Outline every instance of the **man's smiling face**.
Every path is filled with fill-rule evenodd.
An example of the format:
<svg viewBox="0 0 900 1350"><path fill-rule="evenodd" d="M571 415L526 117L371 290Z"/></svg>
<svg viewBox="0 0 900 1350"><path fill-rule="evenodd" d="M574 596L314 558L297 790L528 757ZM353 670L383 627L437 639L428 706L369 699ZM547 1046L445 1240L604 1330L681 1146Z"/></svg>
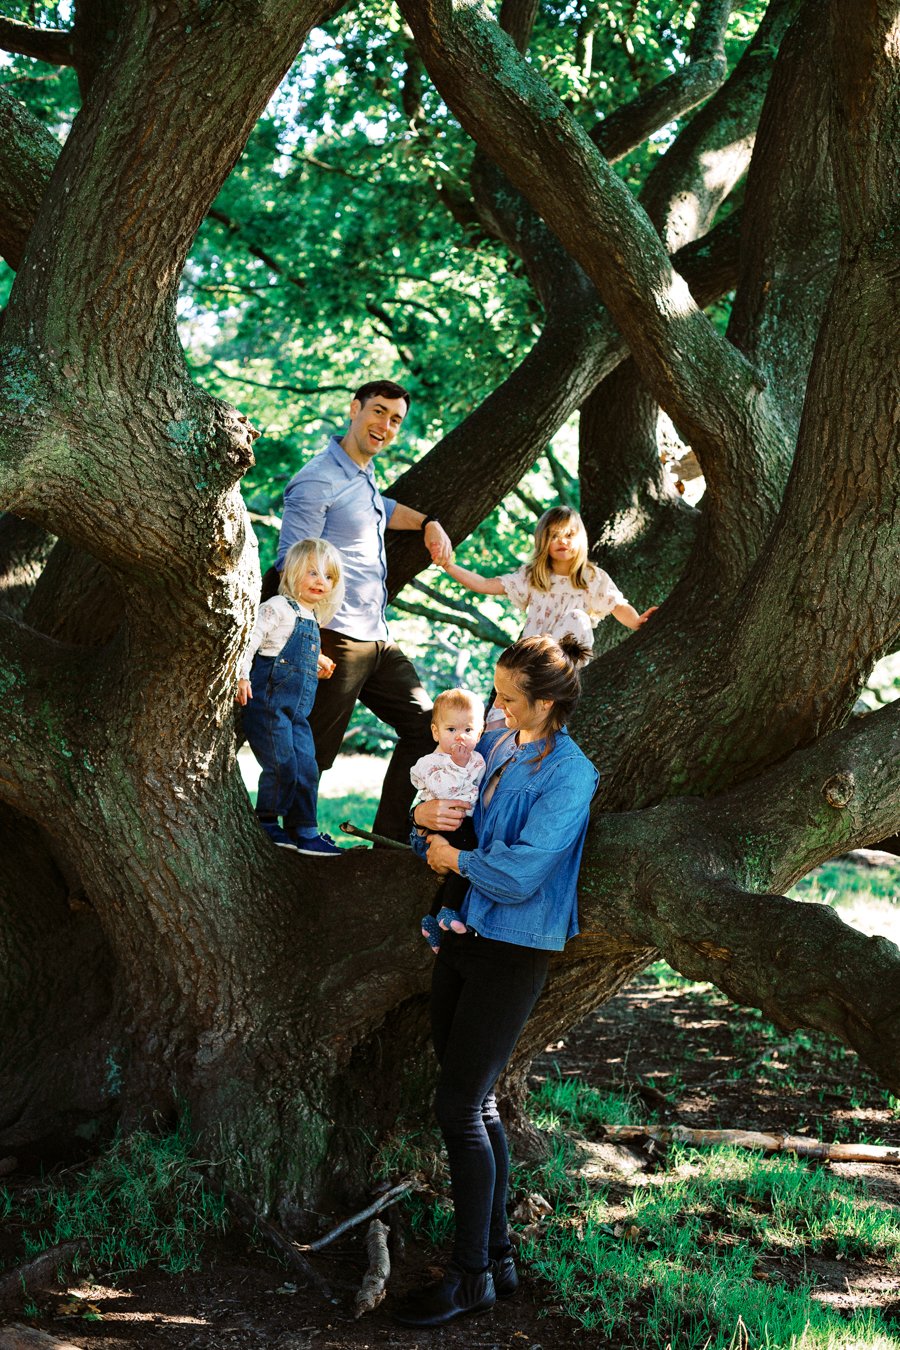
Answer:
<svg viewBox="0 0 900 1350"><path fill-rule="evenodd" d="M344 450L357 462L364 465L374 456L394 441L407 411L407 405L403 398L396 399L375 395L362 403L355 398L350 405L350 424L342 442Z"/></svg>

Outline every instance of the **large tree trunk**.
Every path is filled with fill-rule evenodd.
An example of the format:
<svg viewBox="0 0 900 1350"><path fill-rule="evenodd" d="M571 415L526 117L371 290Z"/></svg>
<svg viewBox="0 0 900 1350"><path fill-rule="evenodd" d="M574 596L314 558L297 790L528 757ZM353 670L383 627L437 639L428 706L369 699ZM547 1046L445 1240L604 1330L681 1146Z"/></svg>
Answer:
<svg viewBox="0 0 900 1350"><path fill-rule="evenodd" d="M274 851L256 825L235 766L232 689L259 582L256 549L236 484L250 459L252 434L240 417L191 385L174 333L174 291L192 237L259 112L327 3L272 0L226 14L174 1L132 6L117 35L115 7L83 5L74 43L47 40L54 59L76 61L86 100L39 204L32 186L46 170L47 143L16 113L16 136L0 146L0 190L17 208L0 246L20 269L0 333L0 501L29 527L11 526L4 571L18 589L0 615L0 791L17 844L0 879L6 983L4 1029L27 1007L16 1036L4 1035L2 1147L105 1112L129 1121L189 1108L194 1126L239 1186L299 1225L326 1198L355 1187L379 1130L422 1111L433 1066L424 1051L428 954L415 922L431 900L431 877L414 858L361 851L324 866ZM545 437L627 354L632 455L616 471L620 496L647 477L648 425L662 405L703 462L709 497L701 519L673 511L682 581L651 625L592 665L576 732L600 765L604 787L583 867L583 936L562 954L518 1053L515 1074L545 1039L614 991L657 952L785 1024L823 1027L851 1043L898 1089L897 950L776 894L821 858L890 833L900 822L899 716L890 709L841 730L867 664L897 638L897 404L889 401L897 337L896 295L884 240L896 167L896 62L887 3L849 17L834 4L839 96L832 148L845 247L814 356L799 435L797 406L814 336L802 344L787 282L777 293L780 326L797 358L783 382L761 275L773 257L795 269L805 179L774 175L794 215L761 243L755 226L741 264L751 300L737 308L732 342L714 331L669 258L694 271L700 304L720 293L729 269L664 219L678 195L671 181L651 222L587 137L487 13L466 2L409 0L405 7L428 68L452 108L539 215L504 209L494 172L482 163L475 181L481 214L525 259L548 315L545 334L521 369L398 486L400 499L441 512L458 537L471 529L527 467ZM722 79L721 61L703 47L702 83L677 86L684 107ZM415 571L411 540L393 552L395 582ZM653 123L646 100L605 134ZM772 85L776 126L797 47ZM529 22L507 4L504 18L523 48ZM35 586L50 534L61 539ZM587 322L576 331L564 320L570 303ZM784 504L780 497L795 442L798 450ZM819 194L828 175L807 175Z"/></svg>

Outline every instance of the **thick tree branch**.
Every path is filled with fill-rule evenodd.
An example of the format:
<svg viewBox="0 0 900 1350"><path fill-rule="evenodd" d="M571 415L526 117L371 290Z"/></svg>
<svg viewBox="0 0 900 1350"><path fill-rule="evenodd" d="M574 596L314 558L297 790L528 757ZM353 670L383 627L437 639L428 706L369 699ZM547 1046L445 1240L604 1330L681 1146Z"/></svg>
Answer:
<svg viewBox="0 0 900 1350"><path fill-rule="evenodd" d="M748 168L755 145L757 130L782 40L801 8L802 0L772 0L757 30L727 80L701 110L683 127L666 153L657 160L641 191L640 201L670 252L707 233L719 209Z"/></svg>
<svg viewBox="0 0 900 1350"><path fill-rule="evenodd" d="M894 185L900 177L900 146L891 129L900 115L900 53L888 38L894 14L886 3L846 22L835 12L833 66L841 98L832 125L832 150L842 215L842 254L811 367L796 456L777 525L730 619L708 643L690 676L647 701L645 729L616 771L619 792L639 778L660 786L689 781L701 793L718 789L843 724L875 660L900 642L897 577L900 530L900 411L896 398L896 346L900 323L895 254L885 244L896 203ZM679 743L663 747L649 729L672 717L680 727ZM741 717L733 715L736 690L740 689Z"/></svg>
<svg viewBox="0 0 900 1350"><path fill-rule="evenodd" d="M455 543L468 536L536 460L555 431L582 402L592 388L626 356L626 345L607 312L597 303L594 291L586 283L582 302L552 312L535 346L501 386L391 487L391 495L415 508L438 514ZM679 251L676 261L701 306L710 303L735 281L738 263L739 221L730 219L702 240ZM420 540L395 530L388 535L389 589L392 596L427 564ZM465 481L468 492L460 494L456 484Z"/></svg>
<svg viewBox="0 0 900 1350"><path fill-rule="evenodd" d="M0 16L0 47L9 52L37 59L55 65L75 65L74 38L71 30L55 29L42 29L14 19Z"/></svg>
<svg viewBox="0 0 900 1350"><path fill-rule="evenodd" d="M738 434L749 440L779 436L778 417L750 365L722 339L692 301L682 278L675 272L648 218L550 89L520 57L484 8L454 0L406 0L404 8L433 79L467 130L533 204L595 284L639 363L652 391L688 442L711 453Z"/></svg>
<svg viewBox="0 0 900 1350"><path fill-rule="evenodd" d="M59 154L59 145L47 129L17 100L4 88L0 86L0 254L13 270L18 270L44 192Z"/></svg>
<svg viewBox="0 0 900 1350"><path fill-rule="evenodd" d="M689 53L690 59L683 67L628 103L616 109L593 128L590 134L592 141L610 163L622 158L640 145L659 128L681 117L714 92L721 84L727 72L724 48L724 33L733 0L708 0L699 9Z"/></svg>
<svg viewBox="0 0 900 1350"><path fill-rule="evenodd" d="M308 0L301 5L275 0L262 9L230 9L226 22L213 10L198 14L189 0L175 0L166 22L153 22L153 6L141 3L120 27L116 55L99 68L64 149L58 174L29 245L33 266L13 292L5 325L16 330L19 314L27 314L30 334L38 335L52 322L57 359L79 371L83 379L113 381L124 391L133 382L144 388L159 379L158 364L171 345L174 299L183 262L198 227L273 90L290 65L310 28L331 13L335 0ZM206 72L224 67L231 73L211 98ZM129 265L139 224L142 255L141 268ZM128 72L136 68L152 69L156 78L135 83ZM78 239L80 247L61 250L58 241Z"/></svg>
<svg viewBox="0 0 900 1350"><path fill-rule="evenodd" d="M738 1002L753 1004L782 1026L808 1026L831 1033L853 1046L895 1092L900 1079L900 950L884 939L870 938L842 923L828 907L797 902L764 891L790 885L813 866L847 849L875 842L900 824L900 704L894 704L835 733L738 789L707 801L684 797L638 813L596 816L582 873L582 927L614 934L638 951L653 945L686 976L711 980Z"/></svg>
<svg viewBox="0 0 900 1350"><path fill-rule="evenodd" d="M662 601L672 590L695 540L720 597L726 577L734 590L740 584L766 538L782 497L787 444L748 444L738 437L708 464L707 500L698 532L696 515L686 511L659 459L658 408L632 358L592 392L582 409L579 427L580 473L590 535L599 544L598 560L643 604ZM772 4L729 79L685 127L649 175L639 198L670 251L706 233L723 203L746 170L778 49L786 30L800 8L801 0L783 0ZM742 476L736 485L729 476L730 495L718 493L720 467L735 462ZM696 585L679 603L699 607L709 604L708 589ZM597 635L601 645L613 645L622 637L609 624Z"/></svg>
<svg viewBox="0 0 900 1350"><path fill-rule="evenodd" d="M828 146L828 124L833 91L828 72L828 9L817 0L808 0L780 49L771 88L764 107L744 200L741 274L728 328L729 339L767 373L794 441L799 423L813 349L836 266L840 237L838 211ZM731 496L731 515L736 521L745 509L748 484L745 475ZM791 461L770 467L772 490L780 501ZM758 493L760 475L753 473Z"/></svg>

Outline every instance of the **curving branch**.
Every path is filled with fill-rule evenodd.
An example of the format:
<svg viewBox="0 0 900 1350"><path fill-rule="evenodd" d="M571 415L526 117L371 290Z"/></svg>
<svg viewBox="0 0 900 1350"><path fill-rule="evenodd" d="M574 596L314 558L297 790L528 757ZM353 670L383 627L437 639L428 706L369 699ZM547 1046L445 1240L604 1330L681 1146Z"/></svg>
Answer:
<svg viewBox="0 0 900 1350"><path fill-rule="evenodd" d="M188 0L176 0L167 23L152 22L150 6L141 5L120 29L115 58L99 67L63 152L59 171L28 246L33 264L11 298L5 326L18 330L18 315L27 313L32 342L52 320L58 357L90 381L114 382L123 392L133 383L145 388L159 380L158 363L170 349L174 301L184 260L198 227L269 98L313 26L333 12L334 0L274 0L265 6L231 10L225 23L211 10L200 15ZM230 74L210 97L209 72L226 67ZM154 80L135 82L128 72L141 68L155 71ZM131 266L137 229L140 233L142 266ZM62 239L80 241L77 248L60 249Z"/></svg>
<svg viewBox="0 0 900 1350"><path fill-rule="evenodd" d="M592 288L586 286L581 303L563 306L550 315L539 339L518 368L465 419L390 487L390 495L416 508L438 515L455 543L464 538L486 517L540 455L547 441L596 384L623 360L628 350L610 315L598 304ZM676 260L700 305L709 304L734 283L738 264L738 222L730 219L704 239L679 251ZM392 596L427 565L420 540L396 531L388 535L389 591ZM465 495L457 491L459 481L468 484ZM485 455L486 450L499 445L503 451ZM478 463L478 474L471 473L473 461Z"/></svg>
<svg viewBox="0 0 900 1350"><path fill-rule="evenodd" d="M767 889L788 887L814 865L850 848L870 844L900 825L900 704L893 704L789 757L774 769L738 789L711 799L682 798L641 812L596 815L582 871L582 927L589 933L604 932L635 953L656 947L674 967L692 978L710 980L736 1001L759 1007L779 1025L812 1027L836 1035L856 1049L894 1091L900 1079L900 950L883 938L870 938L845 924L828 907L790 900Z"/></svg>
<svg viewBox="0 0 900 1350"><path fill-rule="evenodd" d="M721 450L707 465L707 497L701 522L686 510L660 462L657 437L658 407L632 358L597 388L582 407L579 427L580 473L590 537L598 541L598 560L644 601L657 603L670 594L694 543L701 548L720 596L725 576L737 588L762 546L782 498L788 443L779 443L782 454L770 458L742 440ZM747 169L781 41L801 6L801 0L775 0L726 83L689 122L650 173L639 198L670 251L708 231L717 212ZM698 607L708 605L708 586L693 585L678 603ZM622 638L607 625L599 636L601 645L613 645ZM811 74L818 53L804 64ZM781 100L775 117L784 116Z"/></svg>
<svg viewBox="0 0 900 1350"><path fill-rule="evenodd" d="M59 145L47 129L17 100L4 88L0 86L0 254L13 270L18 270L44 192L59 154Z"/></svg>
<svg viewBox="0 0 900 1350"><path fill-rule="evenodd" d="M817 0L807 0L780 49L770 90L764 107L745 193L741 272L727 337L762 369L777 392L783 418L796 439L810 364L825 305L834 277L840 242L838 208L829 153L828 128L833 89L828 73L828 9ZM768 478L780 500L790 461L770 467Z"/></svg>
<svg viewBox="0 0 900 1350"><path fill-rule="evenodd" d="M659 692L647 702L645 729L617 768L614 799L635 800L626 784L692 782L696 791L712 792L781 758L786 750L810 742L845 722L874 661L900 643L897 583L900 500L900 419L896 399L896 335L900 322L895 258L884 246L896 206L894 186L900 174L900 147L891 129L900 115L900 51L888 40L894 12L888 4L869 8L863 19L833 11L832 65L839 97L830 139L842 221L841 257L811 366L795 459L778 522L730 618L698 658L691 681ZM679 726L679 744L662 745L652 729L673 718Z"/></svg>
<svg viewBox="0 0 900 1350"><path fill-rule="evenodd" d="M750 364L720 336L692 300L683 279L675 271L653 226L627 189L542 79L524 62L484 8L457 0L405 0L403 7L433 79L467 130L528 198L593 281L629 345L654 396L670 415L684 438L709 456L741 439L751 443L784 439L777 408Z"/></svg>
<svg viewBox="0 0 900 1350"><path fill-rule="evenodd" d="M74 36L71 30L59 29L44 29L10 18L0 16L0 47L8 52L34 58L55 65L71 66L75 64Z"/></svg>
<svg viewBox="0 0 900 1350"><path fill-rule="evenodd" d="M629 102L617 108L591 130L590 138L611 164L634 150L659 128L681 117L713 93L722 84L727 72L724 44L725 29L732 6L732 0L707 0L699 9L689 50L689 59L682 68Z"/></svg>

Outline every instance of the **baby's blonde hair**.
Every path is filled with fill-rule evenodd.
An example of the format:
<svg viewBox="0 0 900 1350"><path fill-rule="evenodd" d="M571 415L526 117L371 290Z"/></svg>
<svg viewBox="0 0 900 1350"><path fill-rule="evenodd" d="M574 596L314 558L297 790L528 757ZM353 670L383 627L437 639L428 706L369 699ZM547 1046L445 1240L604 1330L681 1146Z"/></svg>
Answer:
<svg viewBox="0 0 900 1350"><path fill-rule="evenodd" d="M341 556L337 549L324 539L305 539L292 544L286 554L279 587L279 593L295 600L300 576L312 560L324 575L333 581L333 589L313 608L320 626L327 624L335 615L343 602L345 589Z"/></svg>
<svg viewBox="0 0 900 1350"><path fill-rule="evenodd" d="M432 713L432 722L436 725L452 710L466 710L472 713L474 721L483 727L484 721L484 704L482 699L471 691L463 688L459 687L443 691L435 698Z"/></svg>
<svg viewBox="0 0 900 1350"><path fill-rule="evenodd" d="M533 557L527 567L528 580L537 591L548 592L554 575L549 555L549 546L555 532L566 526L576 527L575 550L569 573L570 580L576 589L587 589L595 566L587 560L588 542L585 528L579 513L570 507L558 506L549 509L540 518L535 529Z"/></svg>

